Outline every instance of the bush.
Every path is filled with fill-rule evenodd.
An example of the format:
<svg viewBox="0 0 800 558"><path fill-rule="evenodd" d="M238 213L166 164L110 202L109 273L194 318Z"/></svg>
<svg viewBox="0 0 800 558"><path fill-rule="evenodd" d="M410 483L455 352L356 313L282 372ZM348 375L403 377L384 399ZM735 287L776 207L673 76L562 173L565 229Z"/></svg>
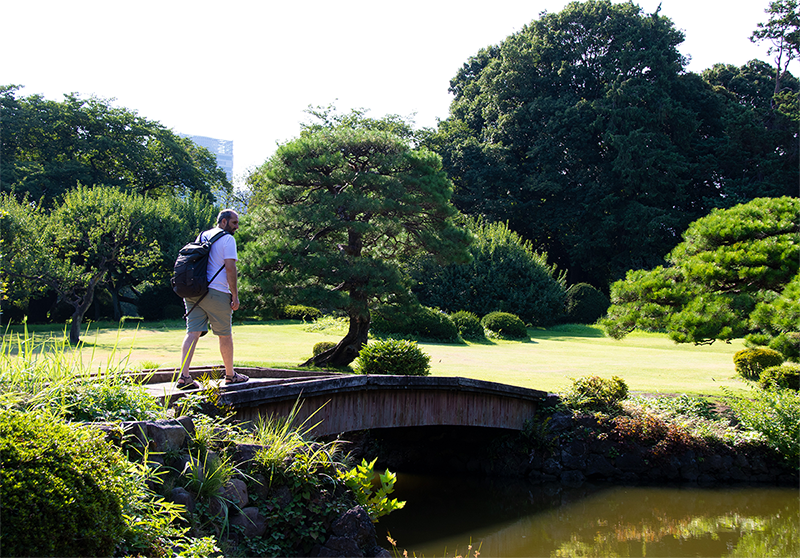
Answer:
<svg viewBox="0 0 800 558"><path fill-rule="evenodd" d="M329 341L322 341L317 343L313 347L313 356L317 356L328 350L333 349L336 345L336 343Z"/></svg>
<svg viewBox="0 0 800 558"><path fill-rule="evenodd" d="M614 413L620 410L620 404L628 395L628 385L620 378L614 375L610 380L596 376L573 379L573 385L565 397L567 404L574 408L582 410Z"/></svg>
<svg viewBox="0 0 800 558"><path fill-rule="evenodd" d="M322 312L317 308L301 305L287 305L282 308L280 316L283 319L307 321L314 321L322 316Z"/></svg>
<svg viewBox="0 0 800 558"><path fill-rule="evenodd" d="M761 372L759 379L759 384L762 388L766 389L772 386L792 389L796 391L800 389L800 364L784 364L780 366L774 366L767 368Z"/></svg>
<svg viewBox="0 0 800 558"><path fill-rule="evenodd" d="M509 229L505 223L486 223L468 219L466 225L474 234L475 240L470 249L473 260L466 264L439 265L432 257L421 258L415 261L408 271L415 283L412 289L422 305L440 308L447 312L468 311L480 316L496 310L514 312L526 322L539 326L546 326L558 323L563 319L566 299L565 277L555 266L547 263L547 253L537 252L532 244Z"/></svg>
<svg viewBox="0 0 800 558"><path fill-rule="evenodd" d="M610 305L610 301L607 296L594 287L586 283L578 283L570 287L566 293L566 320L568 323L587 324L593 324L606 315L608 309Z"/></svg>
<svg viewBox="0 0 800 558"><path fill-rule="evenodd" d="M390 305L385 305L376 309L373 313L371 325L372 331L380 334L410 336L445 342L453 342L458 340L458 330L452 319L444 313L438 310L421 306L401 307Z"/></svg>
<svg viewBox="0 0 800 558"><path fill-rule="evenodd" d="M61 395L61 402L64 407L65 419L77 421L153 420L161 417L164 412L163 406L159 404L158 400L148 393L145 387L127 381L123 378L108 378L104 381L98 380L74 383L66 387Z"/></svg>
<svg viewBox="0 0 800 558"><path fill-rule="evenodd" d="M513 314L505 312L496 311L485 315L481 321L484 328L502 337L506 338L519 339L528 337L527 329L524 323L519 317Z"/></svg>
<svg viewBox="0 0 800 558"><path fill-rule="evenodd" d="M466 339L479 339L484 337L484 329L478 316L471 312L467 311L459 311L449 316L456 326L460 335Z"/></svg>
<svg viewBox="0 0 800 558"><path fill-rule="evenodd" d="M426 376L430 374L430 357L421 350L414 341L389 339L372 341L362 348L353 366L358 373L365 374Z"/></svg>
<svg viewBox="0 0 800 558"><path fill-rule="evenodd" d="M779 352L783 355L786 360L796 362L800 361L800 332L788 332L784 333L781 333L769 341L768 347Z"/></svg>
<svg viewBox="0 0 800 558"><path fill-rule="evenodd" d="M7 556L112 556L117 545L122 539L127 526L122 514L128 463L120 453L90 430L54 420L49 416L11 411L0 411L0 500L3 506L2 552Z"/></svg>
<svg viewBox="0 0 800 558"><path fill-rule="evenodd" d="M740 376L748 380L758 380L762 371L769 367L781 365L784 360L783 356L777 351L767 348L748 348L736 352L733 358L736 371Z"/></svg>

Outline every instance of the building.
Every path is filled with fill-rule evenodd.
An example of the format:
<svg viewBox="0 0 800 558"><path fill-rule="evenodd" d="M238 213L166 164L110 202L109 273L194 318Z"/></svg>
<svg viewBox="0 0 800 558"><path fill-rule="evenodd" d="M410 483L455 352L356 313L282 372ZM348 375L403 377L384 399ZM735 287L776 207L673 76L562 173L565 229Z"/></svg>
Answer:
<svg viewBox="0 0 800 558"><path fill-rule="evenodd" d="M179 136L190 139L196 144L207 149L216 156L218 166L224 171L229 182L233 182L233 141L217 139L204 136L191 135L179 133Z"/></svg>

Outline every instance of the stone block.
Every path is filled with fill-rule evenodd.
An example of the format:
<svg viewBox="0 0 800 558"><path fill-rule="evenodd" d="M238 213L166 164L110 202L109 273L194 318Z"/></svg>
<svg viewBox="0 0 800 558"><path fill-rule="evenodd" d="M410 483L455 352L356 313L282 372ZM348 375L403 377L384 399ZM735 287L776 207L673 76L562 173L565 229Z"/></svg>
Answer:
<svg viewBox="0 0 800 558"><path fill-rule="evenodd" d="M266 532L267 524L266 517L262 515L256 507L247 507L242 509L240 513L231 518L230 523L233 526L238 526L242 527L244 536L248 538L253 537L260 537Z"/></svg>

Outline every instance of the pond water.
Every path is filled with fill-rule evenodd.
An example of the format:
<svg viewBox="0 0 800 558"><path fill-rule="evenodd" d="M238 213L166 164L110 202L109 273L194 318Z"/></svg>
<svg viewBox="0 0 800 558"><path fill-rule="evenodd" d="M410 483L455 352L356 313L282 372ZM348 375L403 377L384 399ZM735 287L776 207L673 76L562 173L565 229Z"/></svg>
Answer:
<svg viewBox="0 0 800 558"><path fill-rule="evenodd" d="M481 557L638 557L800 556L800 496L797 488L765 487L730 487L720 488L603 486L586 484L579 487L534 484L522 480L399 474L394 496L407 501L406 507L380 519L377 525L379 543L388 549L387 533L396 541L399 554L408 549L408 556L465 556L479 550Z"/></svg>

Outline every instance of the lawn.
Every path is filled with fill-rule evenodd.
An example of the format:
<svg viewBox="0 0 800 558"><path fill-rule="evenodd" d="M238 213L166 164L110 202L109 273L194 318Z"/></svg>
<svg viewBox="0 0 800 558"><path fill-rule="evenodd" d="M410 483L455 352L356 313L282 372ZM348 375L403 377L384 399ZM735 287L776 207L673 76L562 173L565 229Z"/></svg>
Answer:
<svg viewBox="0 0 800 558"><path fill-rule="evenodd" d="M570 383L570 378L592 375L623 377L633 392L721 395L723 386L737 390L746 386L735 375L732 359L734 353L743 347L742 341L701 346L675 344L663 334L634 333L620 341L607 338L598 327L573 325L544 329L530 329L528 341L488 340L480 343L450 344L420 342L422 349L431 356L432 375L465 377L492 381L555 392L563 391ZM81 358L95 367L126 359L128 367L176 367L180 360L180 347L184 333L182 323L176 321L159 323L95 324L84 331ZM338 341L345 331L334 327L313 332L308 325L295 322L280 321L276 322L248 322L234 325L235 359L236 364L286 368L294 367L310 357L313 344L323 340ZM221 363L217 344L213 334L202 338L195 354L193 365ZM30 328L38 341L62 337L63 329L39 326Z"/></svg>

